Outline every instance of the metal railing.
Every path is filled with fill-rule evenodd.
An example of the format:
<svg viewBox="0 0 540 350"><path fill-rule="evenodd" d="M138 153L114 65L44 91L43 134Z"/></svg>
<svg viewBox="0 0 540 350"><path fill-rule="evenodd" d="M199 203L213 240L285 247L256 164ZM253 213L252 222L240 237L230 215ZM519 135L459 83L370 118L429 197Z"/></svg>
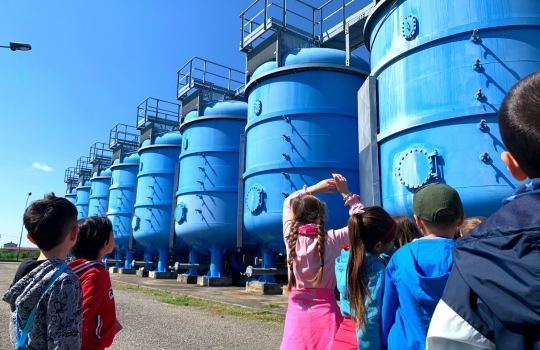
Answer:
<svg viewBox="0 0 540 350"><path fill-rule="evenodd" d="M80 176L83 175L87 175L91 172L91 167L89 161L89 157L85 156L82 156L77 160L77 164L75 169L75 173Z"/></svg>
<svg viewBox="0 0 540 350"><path fill-rule="evenodd" d="M187 97L189 91L194 88L198 88L224 95L225 98L234 96L236 92L241 90L245 82L245 72L238 70L207 60L197 57L193 57L181 68L177 72L178 77L177 84L177 99L182 100Z"/></svg>
<svg viewBox="0 0 540 350"><path fill-rule="evenodd" d="M109 148L114 149L120 146L122 146L125 151L129 151L136 150L139 145L139 132L135 127L124 124L118 123L110 130L109 143Z"/></svg>
<svg viewBox="0 0 540 350"><path fill-rule="evenodd" d="M77 176L75 167L70 167L65 170L65 174L64 181L66 184L76 184L78 181L78 176Z"/></svg>
<svg viewBox="0 0 540 350"><path fill-rule="evenodd" d="M106 143L96 142L91 146L90 150L89 163L94 164L99 163L102 165L109 165L112 157L112 152Z"/></svg>
<svg viewBox="0 0 540 350"><path fill-rule="evenodd" d="M174 103L149 97L137 106L137 121L136 128L140 130L142 129L150 123L154 123L160 130L171 130L178 125L181 105Z"/></svg>
<svg viewBox="0 0 540 350"><path fill-rule="evenodd" d="M267 0L257 0L239 15L241 22L240 32L241 30L240 51L243 51L259 38L260 38L269 30L274 29L276 25L301 35L307 39L317 43L322 43L325 38L324 32L333 28L340 24L343 31L346 27L347 19L356 12L361 12L362 8L359 0L329 0L320 6L316 7L301 0L282 0L278 3ZM257 5L262 5L262 9L260 7L254 7ZM373 6L374 2L367 6Z"/></svg>

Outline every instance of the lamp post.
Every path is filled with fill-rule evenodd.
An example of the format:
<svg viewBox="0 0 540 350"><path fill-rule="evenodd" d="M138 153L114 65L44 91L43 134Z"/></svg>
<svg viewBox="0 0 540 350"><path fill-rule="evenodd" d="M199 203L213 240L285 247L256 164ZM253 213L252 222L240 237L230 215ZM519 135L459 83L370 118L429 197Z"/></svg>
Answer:
<svg viewBox="0 0 540 350"><path fill-rule="evenodd" d="M21 228L21 229L19 245L18 246L17 260L18 262L21 247L22 237L24 226L24 221ZM33 193L29 192L26 200L25 209L26 210L28 203L29 198L32 194Z"/></svg>
<svg viewBox="0 0 540 350"><path fill-rule="evenodd" d="M12 50L13 51L28 51L32 49L31 45L30 44L14 42L10 42L9 45L10 46L1 46L0 44L0 48L8 48Z"/></svg>

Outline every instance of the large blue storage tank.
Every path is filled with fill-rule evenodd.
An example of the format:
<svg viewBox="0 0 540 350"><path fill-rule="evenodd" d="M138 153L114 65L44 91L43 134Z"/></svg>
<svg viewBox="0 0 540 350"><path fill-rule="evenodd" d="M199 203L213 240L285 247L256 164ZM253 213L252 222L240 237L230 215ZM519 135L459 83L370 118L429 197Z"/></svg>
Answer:
<svg viewBox="0 0 540 350"><path fill-rule="evenodd" d="M90 180L91 186L88 209L88 216L105 216L107 211L109 195L109 190L111 183L111 177L112 173L110 167L105 169L94 172Z"/></svg>
<svg viewBox="0 0 540 350"><path fill-rule="evenodd" d="M223 253L228 250L233 251L237 248L238 187L240 135L244 133L247 117L247 103L238 101L208 102L201 110L203 114L199 116L197 110L189 112L184 118L180 128L182 135L183 148L180 157L180 169L175 214L175 228L177 239L183 241L198 253L210 253L211 259L209 277L221 277Z"/></svg>
<svg viewBox="0 0 540 350"><path fill-rule="evenodd" d="M78 186L76 189L77 192L75 205L78 211L78 220L84 218L88 217L88 208L91 186L90 180L85 179L84 181L79 182Z"/></svg>
<svg viewBox="0 0 540 350"><path fill-rule="evenodd" d="M143 140L139 150L140 160L134 212L132 220L133 236L135 240L145 248L145 261L152 261L154 254L159 254L157 272L165 272L168 267L169 249L172 221L172 208L174 196L175 169L182 146L182 138L178 130L158 133L151 138Z"/></svg>
<svg viewBox="0 0 540 350"><path fill-rule="evenodd" d="M135 254L136 250L142 250L142 246L134 246L132 250L129 249L130 234L131 228L131 220L133 208L134 192L139 168L140 158L137 152L129 152L114 160L113 164L110 168L112 173L107 216L112 223L115 239L116 259L121 260L125 259L124 268L131 268L131 263L135 258Z"/></svg>
<svg viewBox="0 0 540 350"><path fill-rule="evenodd" d="M346 66L345 52L337 50L320 48L308 48L288 51L283 54L279 69L274 61L264 63L254 71L246 88L248 99L248 123L246 129L246 156L244 178L245 203L244 210L244 224L247 233L262 243L263 267L274 267L276 252L286 252L282 235L282 210L284 198L305 185L312 185L325 178L330 178L332 173L340 173L350 180L350 190L357 193L359 189L358 179L359 169L358 147L357 92L368 74L369 64L355 56L351 57L350 66ZM326 223L327 228L339 228L347 225L348 211L344 208L342 197L336 194L319 196L328 204L329 219Z"/></svg>
<svg viewBox="0 0 540 350"><path fill-rule="evenodd" d="M505 148L501 141L496 118L499 107L506 93L517 81L540 68L540 2L527 0L439 0L391 1L380 2L367 22L365 28L366 45L371 52L371 75L376 76L378 88L378 113L381 186L383 206L391 213L410 213L413 192L425 183L434 181L448 183L460 193L467 214L488 216L499 208L503 198L510 195L517 183L508 172L499 155Z"/></svg>
<svg viewBox="0 0 540 350"><path fill-rule="evenodd" d="M76 188L73 188L71 189L63 196L67 199L72 203L75 205L76 203L77 192Z"/></svg>

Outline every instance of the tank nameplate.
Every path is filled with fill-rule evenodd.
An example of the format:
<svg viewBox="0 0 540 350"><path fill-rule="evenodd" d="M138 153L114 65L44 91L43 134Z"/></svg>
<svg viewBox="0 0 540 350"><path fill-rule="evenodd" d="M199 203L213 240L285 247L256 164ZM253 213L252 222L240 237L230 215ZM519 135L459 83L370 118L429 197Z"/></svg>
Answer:
<svg viewBox="0 0 540 350"><path fill-rule="evenodd" d="M254 213L259 210L263 207L263 194L265 192L261 189L260 185L253 185L249 190L246 197L246 203L247 207L250 211L250 212Z"/></svg>
<svg viewBox="0 0 540 350"><path fill-rule="evenodd" d="M260 100L256 100L254 103L253 107L253 111L258 117L262 112L262 102Z"/></svg>
<svg viewBox="0 0 540 350"><path fill-rule="evenodd" d="M179 224L180 224L184 223L186 219L187 207L185 203L184 202L180 202L177 206L175 210L174 215L175 221Z"/></svg>
<svg viewBox="0 0 540 350"><path fill-rule="evenodd" d="M411 15L408 15L404 20L402 24L402 34L405 39L410 40L416 35L417 31L417 25L418 21L416 17Z"/></svg>
<svg viewBox="0 0 540 350"><path fill-rule="evenodd" d="M410 189L416 189L428 183L428 181L436 176L436 175L432 157L436 157L436 153L428 153L425 149L415 148L414 149L410 149L401 154L396 171L396 175L399 179L401 184Z"/></svg>

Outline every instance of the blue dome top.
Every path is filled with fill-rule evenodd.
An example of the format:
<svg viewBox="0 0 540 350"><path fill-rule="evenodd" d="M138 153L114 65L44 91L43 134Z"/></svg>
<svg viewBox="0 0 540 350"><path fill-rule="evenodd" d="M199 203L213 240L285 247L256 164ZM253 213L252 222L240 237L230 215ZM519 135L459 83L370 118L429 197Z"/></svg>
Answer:
<svg viewBox="0 0 540 350"><path fill-rule="evenodd" d="M299 64L318 63L336 64L345 66L346 52L340 50L324 48L303 48L301 49L296 49L285 52L281 60L281 66L287 66ZM355 55L351 55L350 63L350 67L364 70L368 73L370 70L370 65L366 61ZM276 63L272 60L264 63L260 66L252 73L251 78L252 79L277 67Z"/></svg>
<svg viewBox="0 0 540 350"><path fill-rule="evenodd" d="M189 120L194 119L198 117L198 111L196 110L192 110L194 111L191 111L184 117L183 122L185 122Z"/></svg>
<svg viewBox="0 0 540 350"><path fill-rule="evenodd" d="M236 101L214 101L209 103L204 106L203 111L203 116L209 116L230 115L247 116L247 103L240 101Z"/></svg>
<svg viewBox="0 0 540 350"><path fill-rule="evenodd" d="M154 143L155 145L164 144L176 144L181 145L182 143L182 138L179 131L169 131L165 132L161 132L157 134L154 138ZM151 143L149 139L147 139L142 142L141 147L145 147L151 145Z"/></svg>

